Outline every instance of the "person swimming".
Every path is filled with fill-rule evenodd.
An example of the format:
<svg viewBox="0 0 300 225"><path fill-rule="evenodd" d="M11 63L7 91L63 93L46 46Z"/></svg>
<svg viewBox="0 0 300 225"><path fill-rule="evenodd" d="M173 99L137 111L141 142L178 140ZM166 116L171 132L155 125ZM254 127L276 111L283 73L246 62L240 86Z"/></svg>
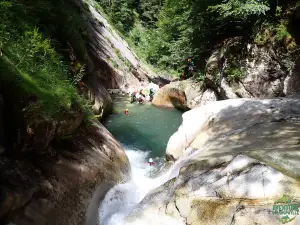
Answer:
<svg viewBox="0 0 300 225"><path fill-rule="evenodd" d="M128 116L129 114L129 113L128 109L126 109L124 113L126 113L124 114Z"/></svg>
<svg viewBox="0 0 300 225"><path fill-rule="evenodd" d="M155 164L155 163L152 158L149 158L148 164L151 166L154 166Z"/></svg>

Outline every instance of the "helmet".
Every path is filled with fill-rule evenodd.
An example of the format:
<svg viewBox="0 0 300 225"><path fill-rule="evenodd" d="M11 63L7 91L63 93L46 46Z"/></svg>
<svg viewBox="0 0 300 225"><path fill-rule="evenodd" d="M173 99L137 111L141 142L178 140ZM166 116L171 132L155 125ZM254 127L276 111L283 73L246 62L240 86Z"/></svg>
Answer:
<svg viewBox="0 0 300 225"><path fill-rule="evenodd" d="M124 110L127 111L128 111L128 109Z"/></svg>
<svg viewBox="0 0 300 225"><path fill-rule="evenodd" d="M153 159L151 158L149 158L149 163L153 163Z"/></svg>

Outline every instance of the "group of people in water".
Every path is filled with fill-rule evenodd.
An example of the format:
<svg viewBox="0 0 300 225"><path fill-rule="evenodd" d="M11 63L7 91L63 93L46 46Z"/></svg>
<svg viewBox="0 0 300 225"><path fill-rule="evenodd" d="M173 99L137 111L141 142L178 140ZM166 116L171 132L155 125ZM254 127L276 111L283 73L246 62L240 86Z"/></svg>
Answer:
<svg viewBox="0 0 300 225"><path fill-rule="evenodd" d="M140 91L136 91L136 90L130 93L130 102L133 103L133 102L144 103L145 99L146 101L146 96L143 92L143 89L138 90ZM152 87L151 89L150 87L149 94L149 101L152 101L154 96L155 92ZM146 163L150 166L155 166L156 164L153 159L154 158L149 158L148 162ZM127 116L129 116L129 110L127 109L125 109L124 114Z"/></svg>
<svg viewBox="0 0 300 225"><path fill-rule="evenodd" d="M137 91L133 91L130 95L130 102L132 103L137 101L139 103L144 103L144 102L146 99L146 95L144 94L142 89L141 88L139 92ZM149 97L149 101L152 101L153 99L153 97L155 93L153 89L154 88L150 88Z"/></svg>
<svg viewBox="0 0 300 225"><path fill-rule="evenodd" d="M193 61L189 58L188 57L187 63L188 64L184 65L184 69L182 75L180 76L180 80L184 80L189 78L193 76L193 72L195 71L195 66ZM136 90L130 93L130 103L138 102L139 104L144 103L147 97L143 92L143 88L138 91ZM154 96L155 92L152 87L151 89L150 87L149 96L149 101L152 101ZM146 163L150 166L155 166L156 164L153 159L154 158L149 158L148 162ZM127 109L125 109L124 114L127 116L129 116L129 110Z"/></svg>
<svg viewBox="0 0 300 225"><path fill-rule="evenodd" d="M132 103L137 102L141 104L144 103L147 97L143 92L143 89L138 90L140 91L136 91L136 90L130 93L130 103ZM153 95L154 97L155 92L152 87L151 89L150 87L149 96L149 101L152 101L153 99ZM129 110L127 109L125 109L124 114L128 116L129 116Z"/></svg>

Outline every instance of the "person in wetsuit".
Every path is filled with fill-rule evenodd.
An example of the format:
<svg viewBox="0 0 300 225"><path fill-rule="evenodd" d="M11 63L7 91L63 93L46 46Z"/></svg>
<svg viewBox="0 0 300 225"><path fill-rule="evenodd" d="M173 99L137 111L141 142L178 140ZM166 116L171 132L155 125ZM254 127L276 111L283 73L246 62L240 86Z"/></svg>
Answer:
<svg viewBox="0 0 300 225"><path fill-rule="evenodd" d="M124 113L124 114L128 116L129 114L129 110L127 108Z"/></svg>
<svg viewBox="0 0 300 225"><path fill-rule="evenodd" d="M149 158L148 164L151 166L154 166L155 164L155 163L152 158Z"/></svg>
<svg viewBox="0 0 300 225"><path fill-rule="evenodd" d="M195 70L195 66L193 61L189 58L188 57L188 61L186 65L184 65L183 74L181 75L180 80L184 80L190 78Z"/></svg>
<svg viewBox="0 0 300 225"><path fill-rule="evenodd" d="M149 92L150 101L154 100L153 99L153 98L155 91L154 93L153 88L150 88L150 94Z"/></svg>

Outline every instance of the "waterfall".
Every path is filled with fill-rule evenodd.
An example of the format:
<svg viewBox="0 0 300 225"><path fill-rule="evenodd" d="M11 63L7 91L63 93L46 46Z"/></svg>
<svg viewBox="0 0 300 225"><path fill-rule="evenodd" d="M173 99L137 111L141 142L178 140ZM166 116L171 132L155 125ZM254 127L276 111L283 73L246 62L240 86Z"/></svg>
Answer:
<svg viewBox="0 0 300 225"><path fill-rule="evenodd" d="M162 185L166 182L178 176L181 167L188 164L193 157L201 150L199 150L191 154L188 152L180 159L175 162L166 172L161 172L162 165L159 164L153 167L152 167L147 164L149 152L145 152L140 150L125 149L131 165L132 172L130 181L124 184L119 184L112 188L106 195L99 208L99 217L100 225L125 225L124 219L143 199L150 191ZM160 175L154 178L150 177L152 171Z"/></svg>

